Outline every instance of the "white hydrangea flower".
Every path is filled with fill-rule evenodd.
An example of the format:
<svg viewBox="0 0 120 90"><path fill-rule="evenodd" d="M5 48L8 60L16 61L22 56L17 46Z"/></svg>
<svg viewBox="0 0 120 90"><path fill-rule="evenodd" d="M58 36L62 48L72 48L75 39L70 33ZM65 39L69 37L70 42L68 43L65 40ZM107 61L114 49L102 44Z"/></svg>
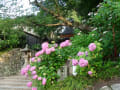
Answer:
<svg viewBox="0 0 120 90"><path fill-rule="evenodd" d="M89 11L88 16L90 16L94 13L92 12L90 12Z"/></svg>
<svg viewBox="0 0 120 90"><path fill-rule="evenodd" d="M104 31L103 34L105 34L109 31Z"/></svg>
<svg viewBox="0 0 120 90"><path fill-rule="evenodd" d="M97 27L93 29L93 31L97 30Z"/></svg>
<svg viewBox="0 0 120 90"><path fill-rule="evenodd" d="M95 7L99 8L100 6L100 4L99 4Z"/></svg>
<svg viewBox="0 0 120 90"><path fill-rule="evenodd" d="M100 39L97 41L102 41L104 39Z"/></svg>

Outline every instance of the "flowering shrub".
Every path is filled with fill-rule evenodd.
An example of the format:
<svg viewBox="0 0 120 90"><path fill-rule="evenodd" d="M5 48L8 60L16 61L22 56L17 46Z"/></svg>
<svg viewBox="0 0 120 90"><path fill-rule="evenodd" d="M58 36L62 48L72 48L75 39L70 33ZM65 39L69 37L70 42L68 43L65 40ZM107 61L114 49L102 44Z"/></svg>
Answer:
<svg viewBox="0 0 120 90"><path fill-rule="evenodd" d="M42 46L42 50L38 51L35 55L36 56L30 59L31 64L26 66L26 67L21 70L21 74L26 76L26 77L30 76L32 78L32 82L28 82L27 86L29 87L33 86L31 87L36 87L40 89L49 87L52 84L56 83L58 78L60 77L57 74L57 70L62 66L63 66L68 58L69 55L63 54L67 52L66 47L71 45L71 44L70 40L65 40L67 41L62 42L59 47L57 44L53 43L54 44L49 44L48 42L44 42L41 46Z"/></svg>
<svg viewBox="0 0 120 90"><path fill-rule="evenodd" d="M93 51L97 48L96 47L95 43L91 43L89 46L89 50L92 51Z"/></svg>
<svg viewBox="0 0 120 90"><path fill-rule="evenodd" d="M99 36L97 32L96 31L92 31L87 34L80 32L80 30L79 29L75 29L75 33L74 37L71 37L72 46L71 44L71 46L66 48L67 49L68 49L67 55L68 54L70 55L68 56L74 57L76 55L80 56L84 54L86 54L88 53L84 51L84 52L79 50L82 48L80 47L84 48L88 47L89 44L95 41L98 41L99 40L98 37Z"/></svg>
<svg viewBox="0 0 120 90"><path fill-rule="evenodd" d="M76 71L78 75L86 75L84 76L88 75L93 76L97 76L96 69L97 64L98 64L102 65L100 64L102 61L102 56L100 54L101 49L102 51L101 44L97 42L93 43L90 43L87 48L81 48L79 52L77 54L73 60L72 58L72 64L73 66L77 66L77 70Z"/></svg>
<svg viewBox="0 0 120 90"><path fill-rule="evenodd" d="M96 82L99 82L99 80L107 80L117 76L119 77L120 73L120 72L117 71L120 69L120 61L118 62L112 62L111 60L107 61L103 60L103 56L102 56L104 48L103 50L101 47L104 46L100 43L94 40L92 40L97 38L93 38L91 34L89 34L89 36L85 38L86 37L76 36L75 35L74 39L72 39L72 46L65 48L70 52L66 53L73 57L72 61L73 69L77 71L72 74L76 76L70 76L68 77L64 80L59 82L47 89L50 90L79 90L83 90L88 87L92 87ZM87 62L83 63L83 66L85 63L85 66L84 67L80 67L79 63L81 58L87 61ZM89 46L93 41L96 48L92 51L88 50L90 49ZM82 54L82 56L80 52L84 53ZM79 53L80 55L77 54Z"/></svg>
<svg viewBox="0 0 120 90"><path fill-rule="evenodd" d="M102 47L104 51L103 52L104 60L107 60L112 58L112 60L115 60L119 58L120 46L119 40L120 36L120 29L119 31L120 25L120 13L118 12L120 9L120 4L119 6L120 1L118 0L103 0L103 2L99 4L99 7L97 11L91 15L88 21L89 25L96 28L95 31L96 31L98 35L97 35L99 39L100 43L104 44L102 46Z"/></svg>

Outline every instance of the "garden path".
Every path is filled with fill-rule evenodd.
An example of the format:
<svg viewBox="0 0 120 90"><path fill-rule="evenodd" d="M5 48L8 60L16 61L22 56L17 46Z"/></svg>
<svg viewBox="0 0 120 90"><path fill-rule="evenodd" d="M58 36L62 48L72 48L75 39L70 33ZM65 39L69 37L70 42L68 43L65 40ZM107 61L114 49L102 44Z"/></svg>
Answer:
<svg viewBox="0 0 120 90"><path fill-rule="evenodd" d="M30 79L26 79L25 77L20 75L20 74L17 75L5 77L0 77L0 90L31 90L31 88L28 88L26 85L29 80L30 82Z"/></svg>

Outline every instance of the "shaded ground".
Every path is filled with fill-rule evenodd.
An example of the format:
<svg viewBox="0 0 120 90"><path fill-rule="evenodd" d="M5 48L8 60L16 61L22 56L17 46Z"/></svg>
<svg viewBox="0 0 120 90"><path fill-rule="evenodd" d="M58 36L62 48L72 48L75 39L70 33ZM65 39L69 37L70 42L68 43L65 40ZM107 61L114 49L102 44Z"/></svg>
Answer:
<svg viewBox="0 0 120 90"><path fill-rule="evenodd" d="M99 90L101 87L106 86L111 86L113 84L120 84L120 77L114 77L111 79L106 81L102 81L102 80L94 85L94 89L92 90Z"/></svg>

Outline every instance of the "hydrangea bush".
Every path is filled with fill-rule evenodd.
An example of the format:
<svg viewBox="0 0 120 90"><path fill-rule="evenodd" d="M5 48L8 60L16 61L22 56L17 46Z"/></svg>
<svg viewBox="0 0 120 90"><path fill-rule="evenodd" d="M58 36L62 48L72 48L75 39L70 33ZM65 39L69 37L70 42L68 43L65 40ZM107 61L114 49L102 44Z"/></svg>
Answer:
<svg viewBox="0 0 120 90"><path fill-rule="evenodd" d="M43 49L39 51L34 55L36 56L30 59L31 64L26 66L27 67L23 68L22 67L21 74L26 76L27 77L31 77L32 79L32 81L30 82L28 82L27 86L29 87L33 87L33 89L33 90L37 90L35 89L34 88L36 87L40 90L44 88L47 88L52 84L56 83L58 78L60 77L57 75L57 71L60 67L64 65L67 60L69 56L70 55L65 54L68 50L64 49L67 47L72 45L71 44L70 40L67 40L61 43L59 44L61 45L55 44L57 43L49 44L48 42L44 42L41 46L42 48Z"/></svg>
<svg viewBox="0 0 120 90"><path fill-rule="evenodd" d="M67 46L71 46L73 44L69 41L71 40L67 40L63 42L58 46L58 44L49 44L48 42L44 42L42 45L42 50L38 51L35 55L36 56L30 59L31 63L31 64L26 66L26 67L21 70L21 74L26 76L27 77L31 77L32 79L32 81L27 83L28 88L29 87L33 87L33 90L37 90L37 88L41 90L41 89L46 88L47 88L52 84L54 84L58 81L56 80L60 77L57 74L57 70L62 66L64 65L66 61L70 58L69 53L67 56L67 52L70 50L67 50ZM82 75L87 76L87 75L91 76L95 76L97 77L96 69L97 65L102 65L102 63L100 63L102 56L99 54L102 49L101 46L101 44L97 42L93 42L95 43L90 43L88 47L86 48L81 48L80 50L74 58L74 59L71 60L73 66L77 66L77 70L76 71L78 76Z"/></svg>
<svg viewBox="0 0 120 90"><path fill-rule="evenodd" d="M101 44L96 41L97 42L91 43L89 44L87 48L81 48L80 50L74 58L73 60L72 58L72 64L73 66L77 66L77 70L76 71L78 75L82 75L87 76L87 75L92 76L96 76L96 78L98 73L96 72L97 70L97 66L102 65L102 55L100 55L101 49L102 51Z"/></svg>
<svg viewBox="0 0 120 90"><path fill-rule="evenodd" d="M91 25L91 26L97 28L95 29L98 35L97 36L99 39L100 43L104 44L102 46L102 47L104 51L103 52L104 60L108 60L112 58L112 60L117 60L119 58L120 46L119 40L120 36L120 11L119 13L120 7L120 0L103 0L103 2L99 4L99 7L97 11L96 12L96 13L91 14L91 15L88 21L88 24Z"/></svg>

